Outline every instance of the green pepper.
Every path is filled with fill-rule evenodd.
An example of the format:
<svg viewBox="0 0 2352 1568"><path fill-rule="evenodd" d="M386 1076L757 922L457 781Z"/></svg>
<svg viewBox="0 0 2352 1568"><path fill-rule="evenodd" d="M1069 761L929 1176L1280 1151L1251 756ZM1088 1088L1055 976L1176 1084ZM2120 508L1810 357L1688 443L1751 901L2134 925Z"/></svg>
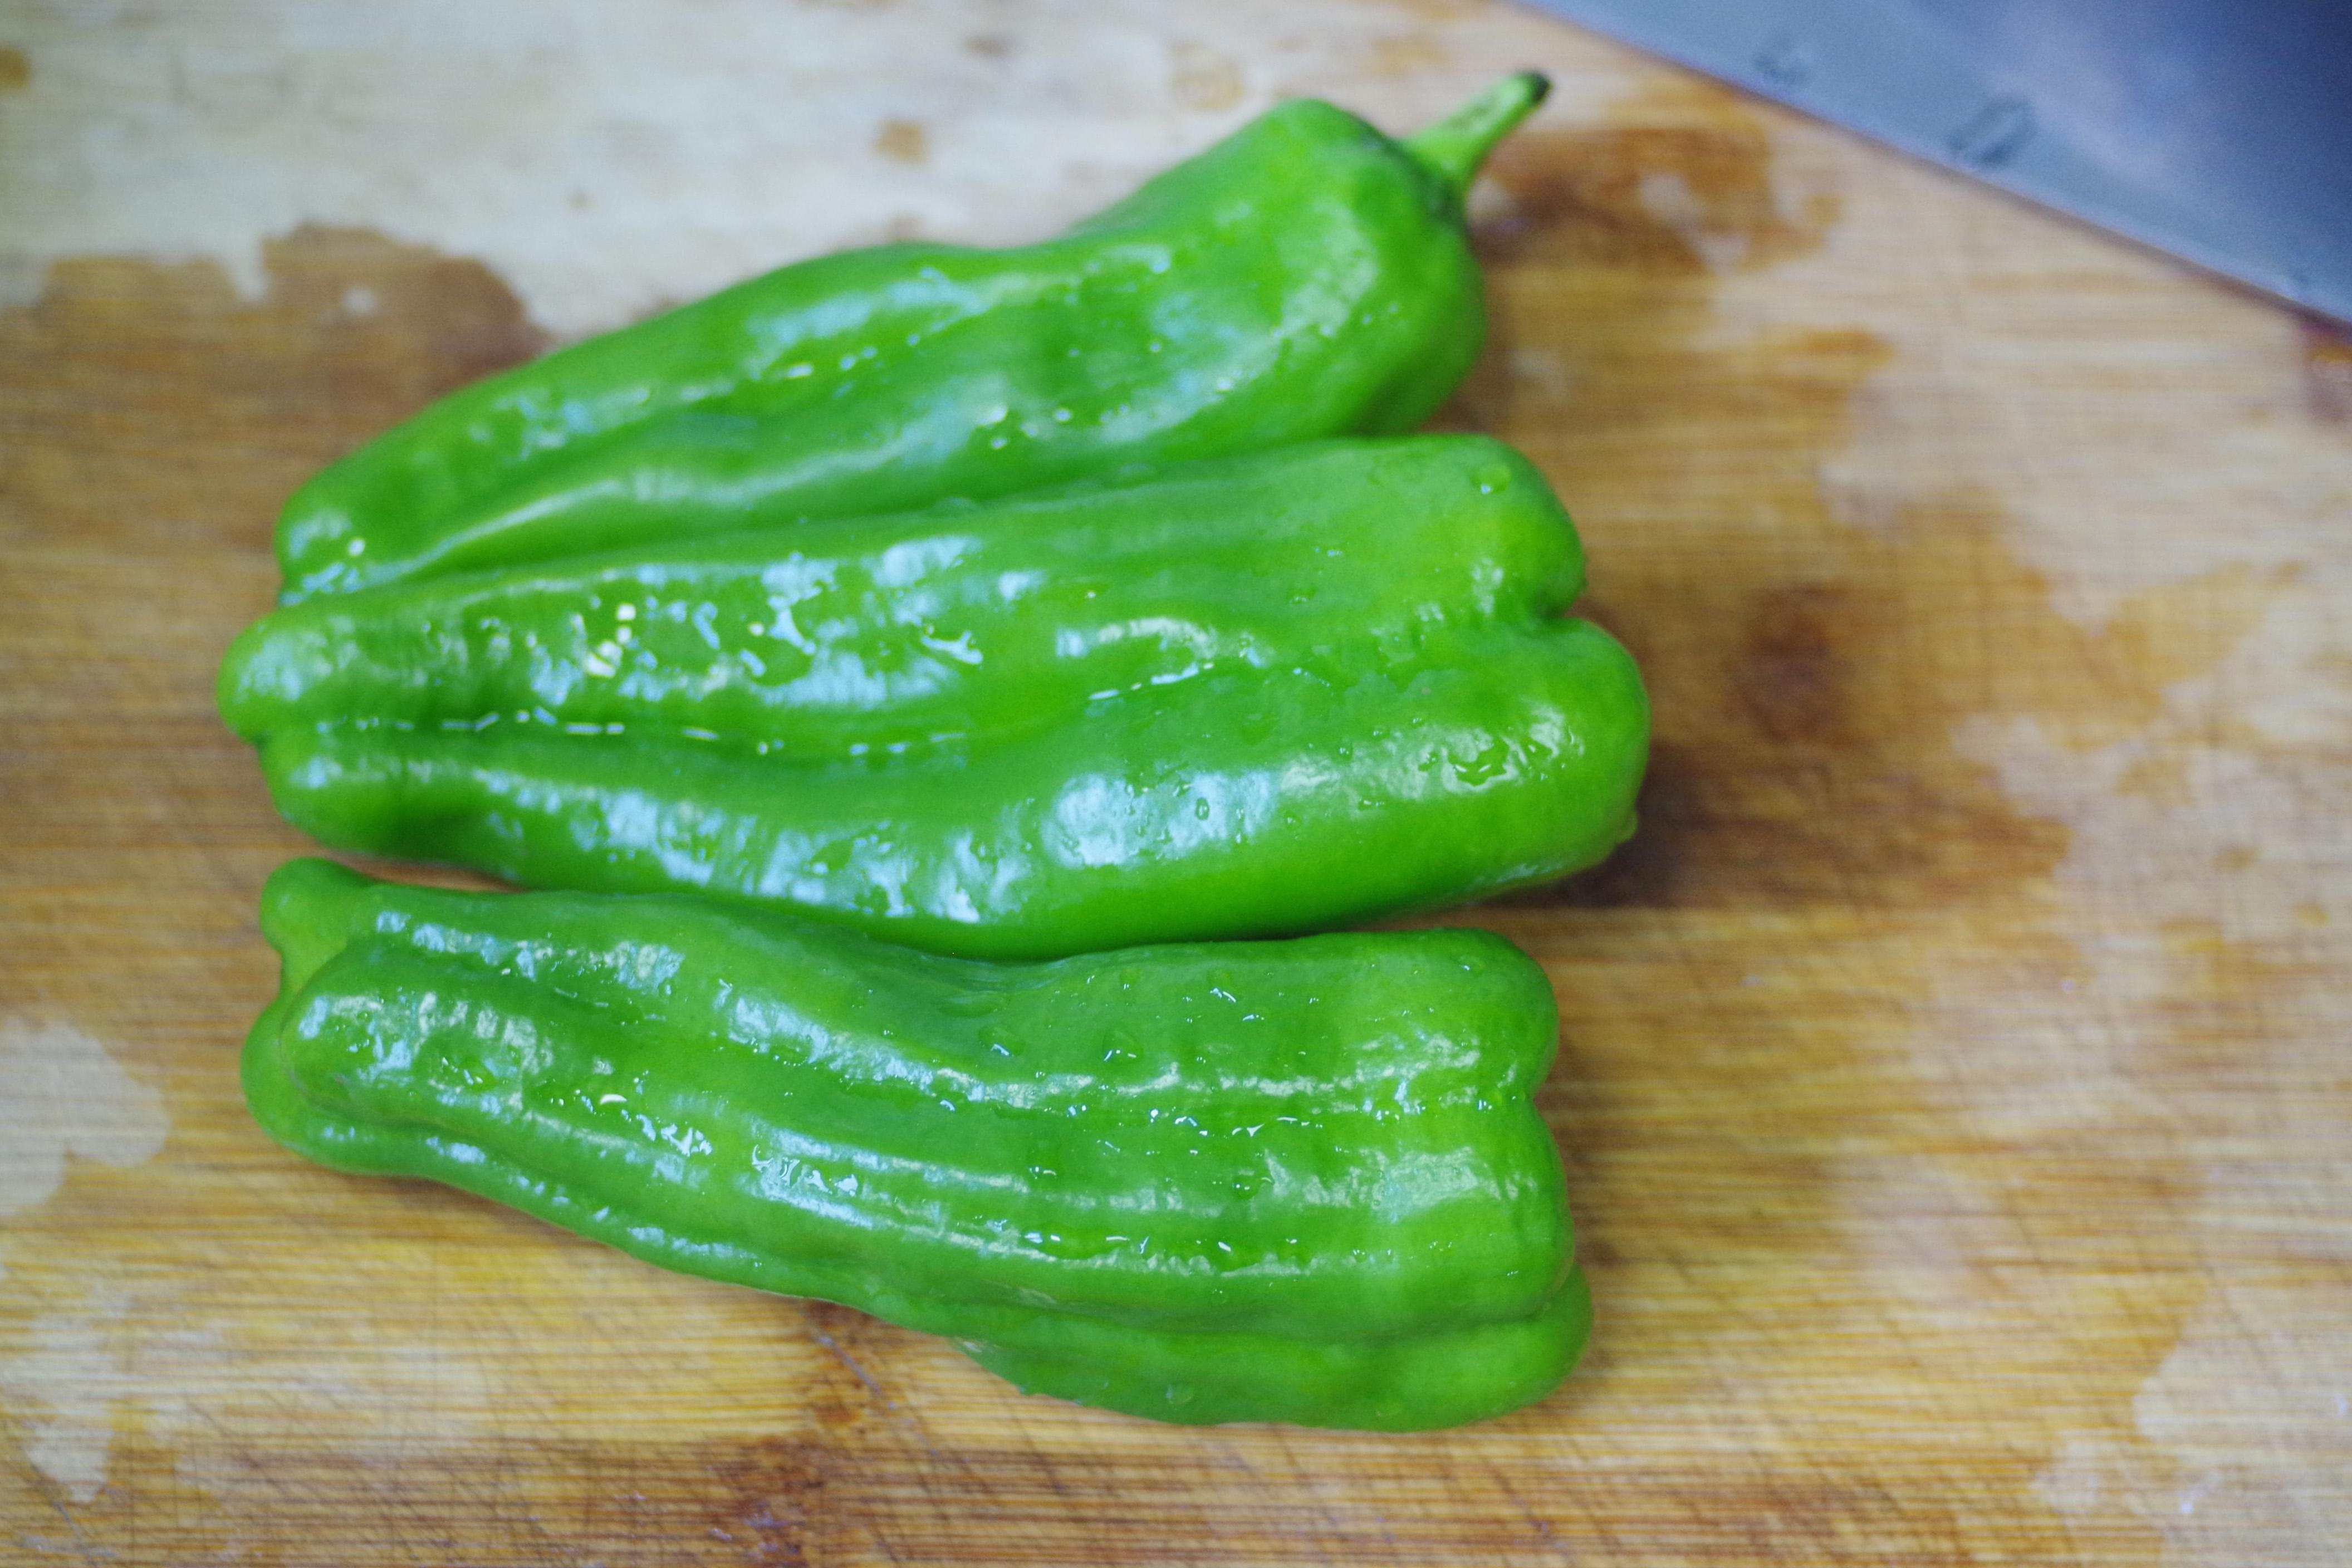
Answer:
<svg viewBox="0 0 2352 1568"><path fill-rule="evenodd" d="M798 263L463 389L324 470L290 499L277 532L285 598L770 521L902 510L951 496L1000 496L1144 460L1175 460L1268 447L1337 434L1403 432L1431 414L1471 365L1485 328L1477 272L1462 227L1462 194L1485 153L1539 102L1547 83L1531 72L1508 79L1450 119L1400 145L1343 110L1316 100L1288 101L1061 237L1025 248L993 251L929 243L892 245Z"/></svg>
<svg viewBox="0 0 2352 1568"><path fill-rule="evenodd" d="M1148 942L1286 933L1441 905L1561 874L1596 861L1629 832L1647 742L1647 702L1625 650L1591 623L1557 617L1583 580L1576 532L1538 472L1508 447L1480 436L1432 436L1311 444L989 502L800 524L323 596L280 610L245 633L225 661L220 704L233 729L255 742L280 810L329 846L462 863L526 885L615 891L688 890L786 904L898 942L977 957L1044 957Z"/></svg>
<svg viewBox="0 0 2352 1568"><path fill-rule="evenodd" d="M439 1179L683 1272L845 1303L962 1342L978 1360L1025 1386L1169 1421L1268 1420L1394 1429L1454 1425L1540 1398L1573 1363L1590 1313L1573 1259L1558 1152L1530 1099L1554 1054L1557 1014L1542 971L1498 936L1465 930L1325 935L1289 942L1148 947L1024 966L934 957L773 912L673 896L457 893L373 881L323 860L286 865L264 892L263 930L284 959L280 993L256 1023L243 1058L247 1100L269 1133L299 1152L344 1170Z"/></svg>

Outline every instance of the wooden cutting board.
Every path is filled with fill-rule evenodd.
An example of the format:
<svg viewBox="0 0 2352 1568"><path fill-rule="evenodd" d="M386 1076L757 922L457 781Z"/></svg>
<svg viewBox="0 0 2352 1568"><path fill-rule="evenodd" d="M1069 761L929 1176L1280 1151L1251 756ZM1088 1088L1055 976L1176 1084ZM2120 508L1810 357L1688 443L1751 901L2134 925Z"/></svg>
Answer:
<svg viewBox="0 0 2352 1568"><path fill-rule="evenodd" d="M0 1558L162 1563L2312 1563L2352 1556L2352 345L2263 302L1824 129L1742 102L1555 23L1493 5L1282 0L506 5L237 0L188 11L0 4ZM1506 931L1545 962L1562 1002L1563 1050L1543 1101L1563 1147L1600 1321L1585 1366L1546 1404L1465 1431L1402 1438L1264 1428L1177 1430L1016 1395L939 1343L858 1316L672 1277L452 1192L333 1176L269 1145L242 1110L233 1058L273 979L254 912L265 873L302 849L210 707L217 653L268 601L274 509L313 468L467 378L774 261L899 233L998 241L1046 232L1287 92L1319 92L1403 130L1522 64L1555 73L1557 100L1496 162L1475 203L1496 318L1489 350L1448 417L1521 444L1578 512L1593 562L1591 611L1634 647L1653 681L1658 740L1641 837L1607 868L1558 889L1446 916Z"/></svg>

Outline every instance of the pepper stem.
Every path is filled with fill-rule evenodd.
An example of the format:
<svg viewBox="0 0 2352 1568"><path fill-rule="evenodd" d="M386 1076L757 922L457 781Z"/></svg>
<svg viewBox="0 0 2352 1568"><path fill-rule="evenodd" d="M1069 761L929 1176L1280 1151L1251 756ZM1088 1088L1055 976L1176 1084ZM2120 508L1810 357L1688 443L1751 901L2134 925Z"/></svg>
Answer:
<svg viewBox="0 0 2352 1568"><path fill-rule="evenodd" d="M1491 150L1540 104L1550 89L1548 77L1528 69L1503 79L1444 119L1404 141L1405 148L1462 195Z"/></svg>

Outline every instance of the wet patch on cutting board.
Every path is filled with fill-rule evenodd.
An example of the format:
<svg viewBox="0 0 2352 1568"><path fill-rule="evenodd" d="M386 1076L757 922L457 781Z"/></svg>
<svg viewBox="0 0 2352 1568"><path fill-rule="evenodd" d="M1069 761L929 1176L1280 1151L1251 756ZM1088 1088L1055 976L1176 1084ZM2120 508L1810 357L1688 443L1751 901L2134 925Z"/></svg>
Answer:
<svg viewBox="0 0 2352 1568"><path fill-rule="evenodd" d="M258 300L241 298L218 265L98 257L55 263L38 301L0 313L0 417L35 437L0 460L0 518L36 537L103 551L126 572L135 570L157 543L185 549L200 532L205 544L247 555L266 550L278 504L307 474L454 388L541 352L547 344L511 290L482 265L356 230L304 226L263 247L268 288Z"/></svg>
<svg viewBox="0 0 2352 1568"><path fill-rule="evenodd" d="M1589 1363L1564 1397L1631 1411L1706 1405L1715 1420L1892 1478L1901 1462L1845 1450L1857 1429L1905 1430L1922 1455L1949 1442L1948 1478L1874 1526L1862 1501L1793 1484L1758 1508L1913 1533L1918 1561L1966 1561L2021 1548L2151 1552L2161 1532L2121 1501L2066 1509L2034 1488L2050 1454L2075 1432L2133 1447L2130 1403L2203 1294L2195 1243L2183 1233L2202 1186L2135 1086L2161 1073L2158 1054L2081 1060L2071 1037L2105 1025L2055 879L2076 852L2074 817L2019 795L1977 739L1988 726L2031 721L2059 748L2086 754L2158 723L2170 689L2225 659L2294 577L2235 566L2130 598L2096 626L2063 616L1989 492L1943 490L1858 507L1824 478L1891 347L1855 329L1734 328L1716 309L1723 279L1807 256L1839 219L1835 195L1778 189L1764 127L1738 105L1673 100L1633 107L1672 122L1533 136L1499 154L1486 231L1496 342L1454 413L1529 450L1578 515L1593 564L1588 612L1633 647L1654 698L1657 744L1638 837L1596 872L1463 916L1517 937L1551 969L1563 1005L1563 1060L1545 1100L1564 1146L1601 1322ZM2043 1391L2027 1421L1981 1380L2016 1379ZM1809 1388L1839 1388L1862 1407L1834 1417L1807 1409Z"/></svg>
<svg viewBox="0 0 2352 1568"><path fill-rule="evenodd" d="M2144 722L2165 687L2225 655L2275 585L2226 574L2137 599L2105 627L2084 629L2055 610L2047 581L2010 549L2000 507L1982 492L1910 497L1885 517L1850 517L1823 481L1823 463L1849 443L1858 401L1892 351L1872 333L1845 328L1728 333L1714 316L1717 279L1808 255L1838 220L1835 193L1788 194L1773 180L1769 138L1757 117L1731 103L1696 108L1690 89L1671 89L1630 110L1672 122L1534 133L1505 144L1489 171L1506 198L1480 227L1495 318L1490 350L1454 405L1452 418L1513 440L1538 460L1579 520L1591 561L1592 588L1580 609L1627 641L1653 694L1656 739L1636 837L1601 868L1525 899L1582 905L1776 909L1806 904L1934 908L1957 900L1999 900L2046 879L2069 848L2063 823L2021 811L1984 762L1954 745L1956 728L1985 712L2045 713L2076 728Z"/></svg>
<svg viewBox="0 0 2352 1568"><path fill-rule="evenodd" d="M1636 106L1670 122L1551 132L1507 143L1490 170L1510 204L1484 227L1496 342L1456 403L1465 418L1523 446L1550 475L1587 536L1593 587L1581 609L1625 639L1642 663L1655 710L1654 754L1637 837L1603 868L1532 899L1674 907L1933 900L1998 893L2046 875L2066 850L2063 827L2020 815L1982 765L1955 752L1948 733L1977 694L1948 689L1928 668L1937 635L1967 626L1999 585L1966 600L1943 591L1903 547L1832 515L1818 471L1850 438L1855 399L1891 351L1871 333L1850 330L1781 331L1727 339L1714 321L1716 281L1724 271L1765 268L1818 247L1839 216L1834 192L1790 198L1774 184L1768 132L1753 116L1726 105L1695 116L1689 100ZM1972 571L2015 578L2021 569L2001 557L1997 517L1923 519L1923 531L1965 531Z"/></svg>

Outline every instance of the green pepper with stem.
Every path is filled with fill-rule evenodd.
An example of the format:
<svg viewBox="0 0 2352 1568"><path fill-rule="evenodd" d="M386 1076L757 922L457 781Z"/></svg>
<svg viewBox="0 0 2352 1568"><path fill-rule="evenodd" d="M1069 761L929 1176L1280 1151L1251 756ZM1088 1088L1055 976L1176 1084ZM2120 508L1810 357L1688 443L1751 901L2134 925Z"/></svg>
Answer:
<svg viewBox="0 0 2352 1568"><path fill-rule="evenodd" d="M1478 275L1463 230L1462 195L1485 153L1542 100L1545 79L1528 72L1503 81L1454 116L1401 144L1326 102L1291 100L1056 239L1006 251L919 242L838 254L790 266L635 325L570 347L453 394L316 476L288 502L276 536L286 601L408 578L802 518L879 512L1037 488L1134 462L1197 458L1341 434L1404 432L1433 411L1471 365L1485 329Z"/></svg>
<svg viewBox="0 0 2352 1568"><path fill-rule="evenodd" d="M286 865L264 891L263 930L284 960L280 992L252 1029L242 1064L247 1100L267 1131L301 1153L342 1170L431 1178L500 1201L667 1268L788 1294L828 1298L961 1342L980 1362L1024 1387L1170 1422L1257 1420L1396 1430L1457 1425L1539 1399L1567 1373L1584 1339L1591 1306L1574 1264L1558 1151L1530 1100L1556 1049L1556 1009L1542 971L1500 937L1461 929L1139 948L1045 963L1003 965L927 955L776 913L673 896L459 893L378 882L320 860Z"/></svg>
<svg viewBox="0 0 2352 1568"><path fill-rule="evenodd" d="M1328 441L1004 500L772 528L322 596L277 611L240 637L221 671L223 714L257 746L279 809L331 847L455 862L529 885L614 891L688 890L788 905L897 942L975 957L1034 958L1151 942L1288 933L1442 905L1558 876L1596 861L1632 830L1649 713L1632 658L1599 627L1560 616L1583 582L1577 534L1538 471L1504 444L1468 435Z"/></svg>

